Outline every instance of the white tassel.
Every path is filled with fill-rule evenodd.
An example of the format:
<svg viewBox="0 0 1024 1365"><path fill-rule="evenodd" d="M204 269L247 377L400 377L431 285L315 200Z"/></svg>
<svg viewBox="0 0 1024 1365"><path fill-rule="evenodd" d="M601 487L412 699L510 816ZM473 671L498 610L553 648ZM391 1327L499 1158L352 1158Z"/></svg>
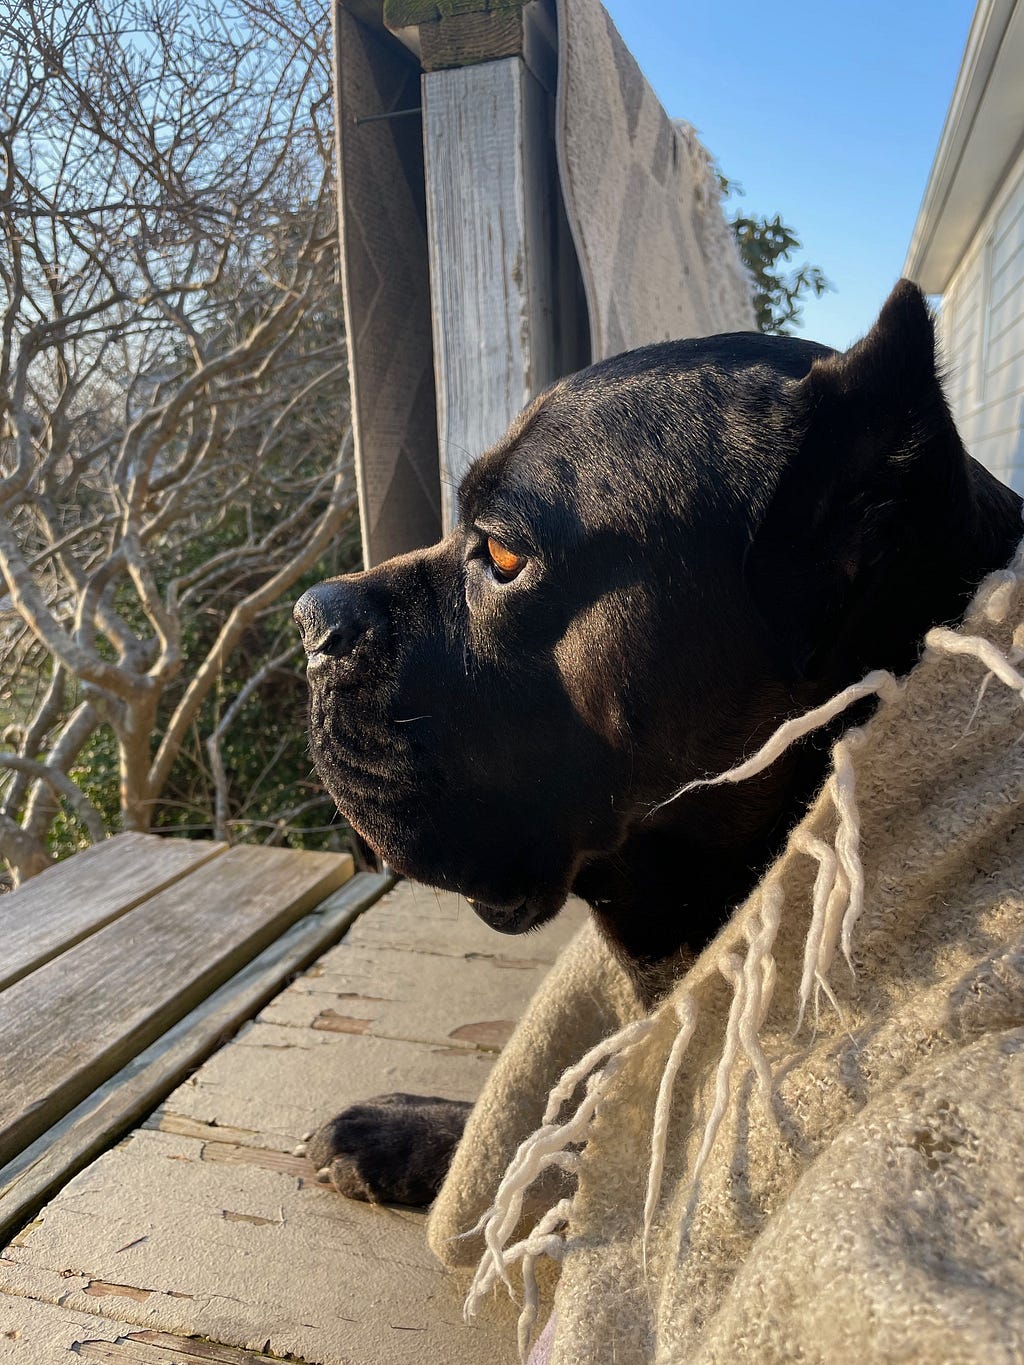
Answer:
<svg viewBox="0 0 1024 1365"><path fill-rule="evenodd" d="M482 1232L486 1248L479 1264L464 1305L465 1316L470 1319L496 1279L500 1278L512 1293L507 1268L516 1257L524 1254L522 1242L514 1254L504 1249L520 1219L527 1189L548 1166L566 1166L566 1146L585 1141L602 1098L634 1047L656 1026L651 1017L629 1024L587 1054L595 1066L604 1059L603 1069L590 1075L583 1098L568 1119L559 1125L549 1120L522 1142L501 1180L492 1205L465 1236ZM549 1100L547 1114L557 1113L565 1100L585 1078L582 1060L565 1072ZM557 1207L566 1210L570 1206L561 1201ZM553 1243L544 1244L548 1253Z"/></svg>
<svg viewBox="0 0 1024 1365"><path fill-rule="evenodd" d="M706 1123L702 1143L691 1177L691 1191L695 1192L698 1179L712 1149L720 1125L728 1106L730 1081L740 1046L739 1026L745 1002L742 962L736 954L725 954L718 962L718 970L735 991L727 1020L724 1044L716 1076L715 1095L713 1107Z"/></svg>
<svg viewBox="0 0 1024 1365"><path fill-rule="evenodd" d="M835 847L838 860L848 885L847 904L842 920L841 937L843 952L851 971L854 971L851 954L852 930L863 912L864 898L864 878L860 852L860 821L856 798L856 782L852 756L853 749L863 744L863 731L856 730L850 732L833 746L833 774L831 789L837 816Z"/></svg>
<svg viewBox="0 0 1024 1365"><path fill-rule="evenodd" d="M875 695L886 701L892 701L901 692L901 684L887 671L879 670L869 674L858 683L850 686L813 710L784 722L751 758L717 776L690 781L652 809L652 814L685 794L701 787L741 782L764 771L795 742L825 725L860 700Z"/></svg>
<svg viewBox="0 0 1024 1365"><path fill-rule="evenodd" d="M826 923L826 908L838 875L838 861L834 850L823 841L802 829L794 838L794 847L816 859L819 864L812 895L812 913L805 941L797 1018L794 1035L800 1032L819 969L819 957Z"/></svg>
<svg viewBox="0 0 1024 1365"><path fill-rule="evenodd" d="M521 1361L527 1361L539 1309L539 1288L535 1269L537 1259L544 1254L559 1261L564 1251L564 1238L553 1230L567 1222L571 1212L571 1200L565 1198L546 1213L528 1237L505 1252L506 1261L510 1263L522 1255L523 1305L518 1319L517 1330L518 1347Z"/></svg>
<svg viewBox="0 0 1024 1365"><path fill-rule="evenodd" d="M815 1028L818 1024L820 995L824 994L840 1019L844 1018L842 1009L829 981L829 973L839 941L842 923L849 904L849 884L845 873L841 866L837 869L836 879L829 895L825 910L823 931L815 977L816 982L815 999Z"/></svg>
<svg viewBox="0 0 1024 1365"><path fill-rule="evenodd" d="M774 1123L775 1115L772 1106L773 1081L769 1064L760 1043L759 1034L769 1007L775 978L775 966L772 952L779 927L784 900L783 888L777 880L770 880L762 887L758 926L750 941L743 968L744 1005L738 1027L741 1044L757 1075L766 1112Z"/></svg>
<svg viewBox="0 0 1024 1365"><path fill-rule="evenodd" d="M683 1057L695 1030L698 1016L696 1001L688 994L676 1003L675 1010L680 1025L661 1078L653 1119L651 1139L651 1156L643 1216L643 1263L646 1276L647 1246L661 1190L667 1146L667 1138L673 1088Z"/></svg>
<svg viewBox="0 0 1024 1365"><path fill-rule="evenodd" d="M990 641L982 637L963 635L944 627L937 627L928 632L925 638L925 645L929 650L957 655L970 655L975 657L987 667L997 678L1024 698L1024 678L1000 649Z"/></svg>
<svg viewBox="0 0 1024 1365"><path fill-rule="evenodd" d="M986 584L988 594L984 609L984 613L987 619L996 624L1000 624L1005 620L1012 602L1013 596L1019 585L1018 575L1011 569L1006 569L990 576Z"/></svg>

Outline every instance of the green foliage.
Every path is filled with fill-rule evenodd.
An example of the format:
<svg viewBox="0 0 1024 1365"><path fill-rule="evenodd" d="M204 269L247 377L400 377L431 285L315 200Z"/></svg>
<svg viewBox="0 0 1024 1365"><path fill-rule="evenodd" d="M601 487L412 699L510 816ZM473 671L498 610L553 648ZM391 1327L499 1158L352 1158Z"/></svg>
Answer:
<svg viewBox="0 0 1024 1365"><path fill-rule="evenodd" d="M807 297L819 297L834 288L820 267L804 262L789 271L782 268L801 248L801 243L793 229L782 222L780 215L772 217L736 214L729 220L743 261L754 281L754 305L758 329L766 334L789 335L802 319L801 304ZM724 196L743 193L741 187L720 174L719 178Z"/></svg>
<svg viewBox="0 0 1024 1365"><path fill-rule="evenodd" d="M300 659L296 658L273 670L248 700L220 743L229 788L230 834L233 841L261 843L269 839L297 848L328 849L348 848L349 833L312 771L306 734L307 687ZM265 660L277 657L296 636L290 607L306 588L326 577L357 570L362 562L358 523L354 513L330 551L290 592L287 599L254 623L231 658L215 690L203 708L173 768L153 821L153 830L173 830L196 837L213 837L214 789L204 742L223 712ZM190 661L203 658L221 624L221 612L200 609L189 618L183 641L184 664L181 679L169 692L161 711L169 715L191 675ZM205 552L217 553L216 535L211 531Z"/></svg>
<svg viewBox="0 0 1024 1365"><path fill-rule="evenodd" d="M69 774L99 812L108 830L117 831L122 827L119 794L119 763L116 737L109 727L104 726L95 731L84 747ZM62 858L87 846L89 842L80 822L69 808L66 801L61 801L60 810L50 827L47 842L50 851L56 858Z"/></svg>

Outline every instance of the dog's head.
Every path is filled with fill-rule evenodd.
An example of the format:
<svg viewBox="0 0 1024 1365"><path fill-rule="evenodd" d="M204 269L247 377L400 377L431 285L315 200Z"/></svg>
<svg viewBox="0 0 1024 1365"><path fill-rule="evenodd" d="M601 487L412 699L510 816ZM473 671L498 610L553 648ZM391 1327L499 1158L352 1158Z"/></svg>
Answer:
<svg viewBox="0 0 1024 1365"><path fill-rule="evenodd" d="M785 765L730 808L697 802L651 816L652 808L687 779L721 771L752 750L785 715L817 701L870 667L909 665L919 633L944 611L937 601L969 590L962 567L942 568L955 503L963 526L975 517L977 498L935 374L933 325L917 289L901 284L866 340L842 356L805 341L740 334L656 345L600 363L557 384L532 403L503 440L474 464L460 488L460 523L440 544L324 584L305 594L295 610L309 653L311 747L319 773L351 825L394 867L429 883L463 892L493 927L518 932L552 916L589 867L614 865L638 836L659 827L742 857L778 823L791 773Z"/></svg>

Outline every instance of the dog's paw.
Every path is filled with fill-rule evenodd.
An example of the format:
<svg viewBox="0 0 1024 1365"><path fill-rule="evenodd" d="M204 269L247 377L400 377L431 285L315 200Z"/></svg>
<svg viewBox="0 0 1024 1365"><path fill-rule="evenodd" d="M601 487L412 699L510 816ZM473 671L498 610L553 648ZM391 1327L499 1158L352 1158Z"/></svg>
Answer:
<svg viewBox="0 0 1024 1365"><path fill-rule="evenodd" d="M317 1168L320 1181L332 1184L344 1196L369 1202L425 1206L433 1200L443 1182L472 1105L467 1102L395 1093L354 1104L323 1125L305 1142L305 1153Z"/></svg>

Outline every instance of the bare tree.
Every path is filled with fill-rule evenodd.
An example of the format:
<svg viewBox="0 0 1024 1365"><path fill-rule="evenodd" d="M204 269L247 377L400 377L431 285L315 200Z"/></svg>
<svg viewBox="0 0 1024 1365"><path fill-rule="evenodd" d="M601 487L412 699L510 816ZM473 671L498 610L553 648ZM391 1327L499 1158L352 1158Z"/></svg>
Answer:
<svg viewBox="0 0 1024 1365"><path fill-rule="evenodd" d="M40 0L10 9L0 25L0 567L0 715L8 721L0 754L0 852L17 882L50 862L47 837L62 801L90 838L103 827L92 803L71 774L101 730L115 737L122 827L145 831L187 740L205 723L219 834L229 832L227 778L219 747L242 706L221 695L226 668L253 627L282 611L282 598L325 556L353 506L333 203L327 16L322 4L203 0ZM247 697L291 656L274 643L241 686Z"/></svg>

